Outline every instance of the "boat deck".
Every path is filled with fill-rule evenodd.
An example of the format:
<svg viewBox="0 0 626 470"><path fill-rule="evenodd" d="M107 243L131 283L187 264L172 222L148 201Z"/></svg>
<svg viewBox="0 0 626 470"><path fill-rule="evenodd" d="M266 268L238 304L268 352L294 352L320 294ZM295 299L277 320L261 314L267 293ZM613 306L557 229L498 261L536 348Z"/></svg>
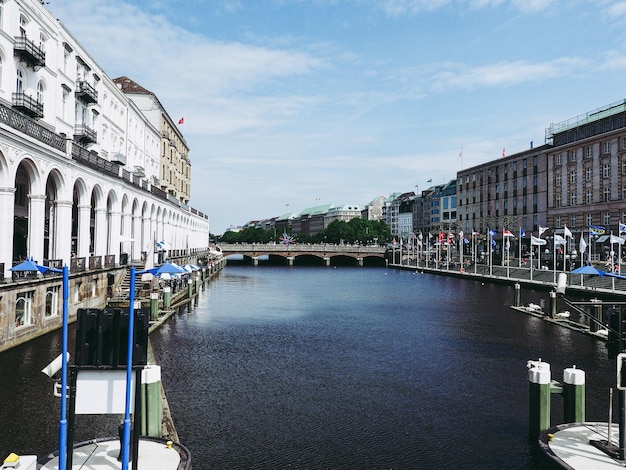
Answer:
<svg viewBox="0 0 626 470"><path fill-rule="evenodd" d="M604 443L608 442L608 423L580 423L560 425L543 433L540 439L540 445L545 455L551 464L550 468L557 468L581 470L611 470L624 469L624 463L594 446L591 442ZM616 444L618 440L618 424L612 423L611 442Z"/></svg>
<svg viewBox="0 0 626 470"><path fill-rule="evenodd" d="M167 440L140 437L138 453L138 470L191 470L191 461L188 450L180 444L174 443L169 447ZM120 453L120 440L112 437L107 439L95 440L74 445L72 469L108 470L121 468L121 462L117 460ZM52 454L39 460L41 470L57 470L59 466L58 455ZM127 468L132 469L132 461Z"/></svg>

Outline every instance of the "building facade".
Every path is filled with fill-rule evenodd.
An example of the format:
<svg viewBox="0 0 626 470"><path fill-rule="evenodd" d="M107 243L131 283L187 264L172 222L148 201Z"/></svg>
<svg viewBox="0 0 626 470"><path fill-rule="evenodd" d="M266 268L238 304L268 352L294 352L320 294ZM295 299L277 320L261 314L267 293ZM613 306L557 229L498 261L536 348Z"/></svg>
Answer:
<svg viewBox="0 0 626 470"><path fill-rule="evenodd" d="M71 315L77 308L102 306L113 277L119 277L128 261L151 261L156 241L166 241L172 253L191 253L208 248L209 221L207 216L187 205L188 184L175 186L183 195L175 199L161 187L156 177L161 170L161 128L122 92L64 27L36 0L0 2L0 203L0 211L4 220L0 227L0 329L0 348L60 326L59 280L35 279L14 282L11 267L27 257L44 266L57 267L67 265L71 271ZM181 166L181 173L189 172L189 167Z"/></svg>

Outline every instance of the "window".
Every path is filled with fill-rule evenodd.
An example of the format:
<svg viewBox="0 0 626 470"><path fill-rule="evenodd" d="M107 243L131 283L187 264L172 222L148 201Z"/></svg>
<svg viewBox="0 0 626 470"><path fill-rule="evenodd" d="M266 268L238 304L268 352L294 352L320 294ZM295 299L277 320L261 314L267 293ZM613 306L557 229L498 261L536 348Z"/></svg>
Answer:
<svg viewBox="0 0 626 470"><path fill-rule="evenodd" d="M39 81L37 84L37 102L43 104L44 100L44 86L42 81Z"/></svg>
<svg viewBox="0 0 626 470"><path fill-rule="evenodd" d="M23 93L24 89L24 82L23 71L19 68L17 69L16 88L16 93Z"/></svg>
<svg viewBox="0 0 626 470"><path fill-rule="evenodd" d="M605 162L604 164L603 162L603 178L610 178L611 174L611 167L609 162Z"/></svg>
<svg viewBox="0 0 626 470"><path fill-rule="evenodd" d="M16 301L15 318L15 326L20 327L28 325L32 323L32 303L34 290L29 292L19 293Z"/></svg>
<svg viewBox="0 0 626 470"><path fill-rule="evenodd" d="M569 157L570 162L576 162L577 158L577 154L576 150L573 150L569 152L570 158Z"/></svg>
<svg viewBox="0 0 626 470"><path fill-rule="evenodd" d="M555 176L555 186L560 187L562 183L562 178L561 174L557 173Z"/></svg>
<svg viewBox="0 0 626 470"><path fill-rule="evenodd" d="M593 168L590 166L585 169L585 177L586 181L592 181L593 179Z"/></svg>
<svg viewBox="0 0 626 470"><path fill-rule="evenodd" d="M556 228L561 228L562 221L561 220L561 216L556 216L555 220L555 224Z"/></svg>
<svg viewBox="0 0 626 470"><path fill-rule="evenodd" d="M593 218L591 213L587 213L586 216L586 226L593 225Z"/></svg>
<svg viewBox="0 0 626 470"><path fill-rule="evenodd" d="M586 198L585 200L587 205L593 203L593 193L591 189L587 189L586 194Z"/></svg>
<svg viewBox="0 0 626 470"><path fill-rule="evenodd" d="M603 190L603 201L606 202L610 201L610 195L611 191L610 186L605 186Z"/></svg>
<svg viewBox="0 0 626 470"><path fill-rule="evenodd" d="M622 188L622 199L626 199L626 184L624 184Z"/></svg>
<svg viewBox="0 0 626 470"><path fill-rule="evenodd" d="M622 175L626 175L626 159L622 161Z"/></svg>
<svg viewBox="0 0 626 470"><path fill-rule="evenodd" d="M626 137L623 137L622 140L622 150L626 150Z"/></svg>
<svg viewBox="0 0 626 470"><path fill-rule="evenodd" d="M47 288L46 297L45 308L45 312L44 314L46 318L58 315L58 300L59 286L55 286Z"/></svg>
<svg viewBox="0 0 626 470"><path fill-rule="evenodd" d="M562 164L561 161L561 154L557 154L556 156L555 154L555 166L560 166Z"/></svg>
<svg viewBox="0 0 626 470"><path fill-rule="evenodd" d="M606 226L610 225L610 212L604 212L603 217L603 224Z"/></svg>
<svg viewBox="0 0 626 470"><path fill-rule="evenodd" d="M593 156L593 147L591 146L586 146L585 149L585 154L586 158L592 158Z"/></svg>
<svg viewBox="0 0 626 470"><path fill-rule="evenodd" d="M557 194L555 197L555 207L561 207L562 205L562 198L561 194Z"/></svg>
<svg viewBox="0 0 626 470"><path fill-rule="evenodd" d="M575 206L577 203L577 195L575 192L570 194L570 206Z"/></svg>
<svg viewBox="0 0 626 470"><path fill-rule="evenodd" d="M611 152L611 148L610 141L607 141L603 143L603 154L610 154Z"/></svg>
<svg viewBox="0 0 626 470"><path fill-rule="evenodd" d="M575 170L571 170L573 171L570 171L570 174L569 178L570 184L576 184L576 178L577 174Z"/></svg>
<svg viewBox="0 0 626 470"><path fill-rule="evenodd" d="M576 227L576 215L572 215L570 218L570 226L572 227Z"/></svg>

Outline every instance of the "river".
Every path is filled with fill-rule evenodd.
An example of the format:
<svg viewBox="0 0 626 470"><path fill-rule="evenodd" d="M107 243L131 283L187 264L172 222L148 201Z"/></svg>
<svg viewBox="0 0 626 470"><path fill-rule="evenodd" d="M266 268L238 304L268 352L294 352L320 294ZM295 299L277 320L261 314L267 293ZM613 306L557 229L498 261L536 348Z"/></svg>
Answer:
<svg viewBox="0 0 626 470"><path fill-rule="evenodd" d="M528 389L526 361L540 358L551 363L554 379L562 380L562 369L575 365L587 373L587 420L607 421L608 389L614 382L614 362L608 360L604 343L508 308L515 296L512 288L477 281L382 268L282 267L228 266L201 291L197 307L177 315L150 337L155 354L163 369L163 381L180 441L191 450L194 469L437 469L442 468L491 469L531 469L535 467L534 447L528 441ZM58 401L34 390L49 386L49 379L38 371L58 348L58 335L50 335L0 355L0 371L7 382L1 391L5 402L13 405L0 411L2 450L43 453L54 449L58 424ZM79 437L115 434L96 419L78 432ZM552 424L562 421L562 397L552 396ZM522 290L523 303L547 300L547 292Z"/></svg>

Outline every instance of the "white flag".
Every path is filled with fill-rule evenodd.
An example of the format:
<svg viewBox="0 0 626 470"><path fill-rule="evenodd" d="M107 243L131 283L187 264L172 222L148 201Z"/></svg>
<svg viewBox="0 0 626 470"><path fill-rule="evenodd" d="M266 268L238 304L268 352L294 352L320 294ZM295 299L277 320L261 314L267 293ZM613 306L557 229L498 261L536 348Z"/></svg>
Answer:
<svg viewBox="0 0 626 470"><path fill-rule="evenodd" d="M579 246L579 250L581 255L586 252L587 244L585 241L584 237L581 235Z"/></svg>
<svg viewBox="0 0 626 470"><path fill-rule="evenodd" d="M573 238L572 232L566 227L568 226L564 226L564 233L565 237L568 237Z"/></svg>
<svg viewBox="0 0 626 470"><path fill-rule="evenodd" d="M538 229L539 235L540 238L541 236L544 232L548 230L548 227L542 227L540 225Z"/></svg>
<svg viewBox="0 0 626 470"><path fill-rule="evenodd" d="M611 244L616 243L620 244L620 245L624 243L624 239L620 237L616 236L615 236L611 234L610 237L610 242Z"/></svg>
<svg viewBox="0 0 626 470"><path fill-rule="evenodd" d="M531 235L531 245L546 245L546 240L536 237L533 235Z"/></svg>
<svg viewBox="0 0 626 470"><path fill-rule="evenodd" d="M566 243L566 239L561 236L557 234L554 234L554 245L565 245Z"/></svg>

